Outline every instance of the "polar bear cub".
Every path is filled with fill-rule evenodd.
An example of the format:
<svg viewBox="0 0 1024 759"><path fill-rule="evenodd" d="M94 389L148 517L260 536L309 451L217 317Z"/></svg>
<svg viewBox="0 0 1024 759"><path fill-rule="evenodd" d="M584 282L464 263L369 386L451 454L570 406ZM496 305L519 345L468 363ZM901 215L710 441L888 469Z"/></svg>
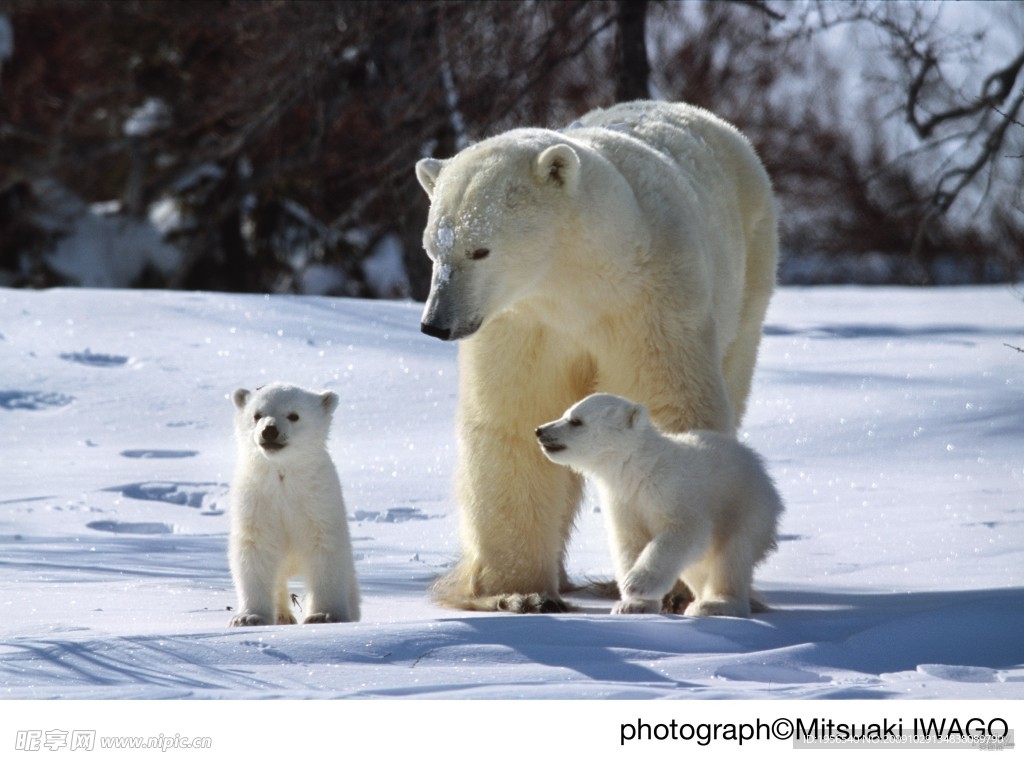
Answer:
<svg viewBox="0 0 1024 759"><path fill-rule="evenodd" d="M661 600L680 578L695 597L685 610L686 615L749 617L753 569L775 546L777 523L784 506L758 455L730 436L705 430L668 435L655 428L645 407L620 397L603 393L591 395L570 408L562 418L535 429L538 441L546 457L593 479L598 488L609 534L621 599L612 613L655 613L661 610Z"/></svg>
<svg viewBox="0 0 1024 759"><path fill-rule="evenodd" d="M277 382L253 391L238 389L233 393L237 462L231 488L231 521L229 543L229 561L238 597L237 613L229 625L295 624L286 581L295 574L304 576L307 590L305 623L358 621L360 599L341 486L327 447L329 428L339 397L333 392L318 393Z"/></svg>

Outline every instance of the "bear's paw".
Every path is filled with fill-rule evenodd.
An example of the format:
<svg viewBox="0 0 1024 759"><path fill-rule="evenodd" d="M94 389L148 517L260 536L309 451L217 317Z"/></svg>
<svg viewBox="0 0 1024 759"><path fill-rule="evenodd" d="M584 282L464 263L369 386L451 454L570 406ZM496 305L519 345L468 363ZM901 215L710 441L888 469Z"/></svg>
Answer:
<svg viewBox="0 0 1024 759"><path fill-rule="evenodd" d="M717 616L750 618L750 604L739 599L712 600L695 601L687 607L685 613L690 616Z"/></svg>
<svg viewBox="0 0 1024 759"><path fill-rule="evenodd" d="M613 614L655 614L660 612L661 608L661 602L657 600L642 599L636 598L629 598L616 603L611 612Z"/></svg>
<svg viewBox="0 0 1024 759"><path fill-rule="evenodd" d="M341 623L350 621L349 619L340 614L328 612L320 612L308 615L303 621L303 624L314 624Z"/></svg>
<svg viewBox="0 0 1024 759"><path fill-rule="evenodd" d="M550 596L543 593L537 593L521 594L516 593L499 596L496 600L496 610L517 613L563 613L571 610L571 606L560 598Z"/></svg>

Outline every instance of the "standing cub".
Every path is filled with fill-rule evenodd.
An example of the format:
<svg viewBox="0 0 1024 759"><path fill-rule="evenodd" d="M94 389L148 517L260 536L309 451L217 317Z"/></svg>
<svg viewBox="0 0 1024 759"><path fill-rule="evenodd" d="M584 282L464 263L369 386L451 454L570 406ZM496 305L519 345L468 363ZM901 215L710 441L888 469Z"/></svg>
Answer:
<svg viewBox="0 0 1024 759"><path fill-rule="evenodd" d="M286 583L291 575L304 575L308 593L306 623L358 621L359 617L359 593L340 482L326 446L332 415L339 401L334 392L317 393L277 382L251 392L242 388L234 392L237 465L231 488L231 523L228 557L238 597L237 613L229 625L295 624Z"/></svg>
<svg viewBox="0 0 1024 759"><path fill-rule="evenodd" d="M688 615L749 617L753 569L775 546L777 523L784 506L758 455L731 437L711 431L696 431L666 436L653 425L645 408L619 396L595 393L571 407L562 418L535 429L545 456L596 480L609 533L621 598L612 613L657 613L661 608L661 599L681 578L695 597L685 610Z"/></svg>

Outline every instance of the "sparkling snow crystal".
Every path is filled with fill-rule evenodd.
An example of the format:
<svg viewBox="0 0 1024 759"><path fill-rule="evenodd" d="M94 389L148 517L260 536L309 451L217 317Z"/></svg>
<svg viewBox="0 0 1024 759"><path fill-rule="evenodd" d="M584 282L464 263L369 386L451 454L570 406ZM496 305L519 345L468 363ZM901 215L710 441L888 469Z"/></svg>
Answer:
<svg viewBox="0 0 1024 759"><path fill-rule="evenodd" d="M442 217L439 221L436 234L436 242L438 255L444 257L450 255L453 250L455 242L455 231L451 220L447 217Z"/></svg>

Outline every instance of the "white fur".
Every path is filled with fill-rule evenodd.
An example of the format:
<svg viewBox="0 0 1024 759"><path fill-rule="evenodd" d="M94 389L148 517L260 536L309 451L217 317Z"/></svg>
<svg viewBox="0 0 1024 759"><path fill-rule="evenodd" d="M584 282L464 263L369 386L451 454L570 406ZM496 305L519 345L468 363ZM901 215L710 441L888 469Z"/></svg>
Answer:
<svg viewBox="0 0 1024 759"><path fill-rule="evenodd" d="M231 519L229 561L238 597L237 613L229 624L236 626L296 623L286 582L293 575L304 575L307 590L305 623L357 621L360 617L359 593L340 482L326 445L333 412L339 401L333 392L316 393L276 382L252 392L240 388L234 393L237 464L231 488Z"/></svg>
<svg viewBox="0 0 1024 759"><path fill-rule="evenodd" d="M652 424L644 407L617 396L596 393L571 407L561 419L539 427L535 433L547 458L593 478L599 488L622 598L612 613L649 613L661 611L662 599L680 579L694 594L685 614L749 617L753 569L775 545L777 522L783 507L779 496L758 455L732 437L711 431L696 431L666 436Z"/></svg>
<svg viewBox="0 0 1024 759"><path fill-rule="evenodd" d="M606 391L643 401L660 427L675 432L698 428L733 433L741 421L749 391L765 312L774 287L777 252L775 211L769 179L748 141L731 126L702 109L683 104L637 102L587 114L570 130L516 129L485 140L446 160L424 159L416 166L418 180L432 199L423 244L434 264L432 285L422 318L424 333L460 342L457 495L462 517L462 560L437 589L441 602L472 609L564 609L559 593L565 585L564 553L581 497L580 479L569 470L551 465L537 450L530 431L591 392Z"/></svg>

